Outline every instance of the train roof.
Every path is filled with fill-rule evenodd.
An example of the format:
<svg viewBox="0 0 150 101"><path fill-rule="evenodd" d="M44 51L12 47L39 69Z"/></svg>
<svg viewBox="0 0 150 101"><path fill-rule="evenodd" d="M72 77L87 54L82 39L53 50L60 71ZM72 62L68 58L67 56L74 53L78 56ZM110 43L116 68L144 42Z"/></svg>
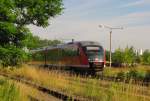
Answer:
<svg viewBox="0 0 150 101"><path fill-rule="evenodd" d="M82 47L83 46L91 46L92 45L96 46L100 46L102 45L98 42L94 41L79 41L76 43L80 43Z"/></svg>
<svg viewBox="0 0 150 101"><path fill-rule="evenodd" d="M85 46L102 46L99 42L93 41L78 41L74 42L70 42L66 44L79 44L84 47Z"/></svg>
<svg viewBox="0 0 150 101"><path fill-rule="evenodd" d="M97 42L93 41L74 41L76 42L71 42L63 44L59 44L57 45L44 47L35 49L30 51L31 52L33 53L36 52L42 51L48 49L48 50L51 49L63 48L63 47L73 44L71 45L75 44L73 45L81 44L81 46L91 46L92 45L97 46L101 46L101 44Z"/></svg>

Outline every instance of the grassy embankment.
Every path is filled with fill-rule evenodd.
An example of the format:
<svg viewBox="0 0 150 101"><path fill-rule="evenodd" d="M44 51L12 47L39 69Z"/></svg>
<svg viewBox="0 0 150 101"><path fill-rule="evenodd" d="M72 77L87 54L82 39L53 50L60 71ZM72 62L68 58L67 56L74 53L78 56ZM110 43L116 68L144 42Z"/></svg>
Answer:
<svg viewBox="0 0 150 101"><path fill-rule="evenodd" d="M115 75L121 72L127 72L132 70L136 70L136 71L145 73L149 71L150 71L150 66L138 65L140 66L134 67L111 67L113 68L106 67L104 70L104 75L107 76L117 76Z"/></svg>
<svg viewBox="0 0 150 101"><path fill-rule="evenodd" d="M148 86L146 87L141 84L132 84L132 79L131 79L129 84L128 84L121 82L116 82L101 80L86 78L82 78L78 76L74 75L70 76L70 75L66 73L62 73L57 71L50 71L42 69L31 67L25 65L21 68L11 70L9 69L1 69L1 72L4 72L10 74L14 76L18 76L29 79L30 80L43 86L57 91L62 92L68 95L77 97L83 99L89 99L89 101L93 100L94 101L149 101L150 99L150 87ZM118 69L108 70L108 69L104 71L105 74L114 74L118 71L120 71Z"/></svg>
<svg viewBox="0 0 150 101"><path fill-rule="evenodd" d="M104 74L103 72L104 76L109 76L107 77L111 76L116 77L123 79L133 79L137 81L137 80L140 81L150 81L150 66L143 66L141 65L140 67L140 65L136 67L132 67L128 68L130 67L126 68L105 68L104 70Z"/></svg>
<svg viewBox="0 0 150 101"><path fill-rule="evenodd" d="M51 96L49 96L49 95L37 90L37 89L31 87L20 82L14 81L15 80L10 80L2 76L0 76L0 101L34 101L38 100L39 101L59 101L59 100Z"/></svg>
<svg viewBox="0 0 150 101"><path fill-rule="evenodd" d="M0 77L0 101L22 101L20 100L25 101L27 101L25 99L27 98L23 97L22 92L21 94L20 90L14 83L10 82L4 78L2 77Z"/></svg>

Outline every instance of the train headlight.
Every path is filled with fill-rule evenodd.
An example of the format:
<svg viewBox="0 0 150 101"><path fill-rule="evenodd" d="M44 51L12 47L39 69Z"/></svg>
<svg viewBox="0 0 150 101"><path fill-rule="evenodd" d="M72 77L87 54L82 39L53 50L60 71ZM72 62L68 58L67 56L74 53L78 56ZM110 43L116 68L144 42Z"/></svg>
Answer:
<svg viewBox="0 0 150 101"><path fill-rule="evenodd" d="M96 58L95 57L95 61L98 61L100 59Z"/></svg>

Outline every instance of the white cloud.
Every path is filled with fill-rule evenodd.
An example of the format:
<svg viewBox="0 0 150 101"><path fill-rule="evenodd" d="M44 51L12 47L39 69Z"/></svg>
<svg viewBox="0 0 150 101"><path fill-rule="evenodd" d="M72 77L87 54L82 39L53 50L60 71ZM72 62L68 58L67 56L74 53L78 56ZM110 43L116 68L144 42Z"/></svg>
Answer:
<svg viewBox="0 0 150 101"><path fill-rule="evenodd" d="M150 12L135 12L137 13L132 13L121 16L115 18L110 20L110 23L114 25L114 24L118 24L124 26L129 26L127 27L134 26L138 26L146 23L149 24L150 24L150 21L148 20L150 17Z"/></svg>
<svg viewBox="0 0 150 101"><path fill-rule="evenodd" d="M127 45L133 45L138 48L149 48L150 50L150 46L147 45L147 43L150 43L149 36L150 38L150 19L149 21L150 16L150 12L136 12L115 17L101 19L91 19L89 18L85 19L81 17L80 17L83 13L85 14L86 12L82 12L86 9L91 7L95 5L95 2L92 4L91 5L89 1L85 4L80 4L80 6L66 10L65 14L62 15L54 19L53 20L51 25L45 29L33 26L29 26L33 33L43 38L54 39L70 39L74 38L76 40L89 40L98 41L107 48L109 47L109 31L105 29L98 28L99 23L100 24L105 24L116 27L117 26L121 26L125 27L124 30L115 30L114 29L112 39L113 37L113 49L117 48L120 46L124 47ZM150 2L150 0L141 0L136 2L128 4L128 6L133 6L142 5L146 3L144 2ZM68 13L69 10L69 15Z"/></svg>
<svg viewBox="0 0 150 101"><path fill-rule="evenodd" d="M76 40L89 40L98 41L104 45L104 47L108 49L109 47L109 31L105 29L102 29L97 26L100 24L107 24L113 26L125 26L124 30L114 30L113 33L113 49L120 47L118 46L125 47L128 45L132 45L136 47L137 48L145 48L143 49L149 48L150 50L150 47L146 45L148 44L146 43L150 43L149 39L150 35L149 36L150 30L150 25L144 25L134 26L130 26L130 23L137 22L138 24L139 19L142 21L150 17L150 13L146 12L142 12L140 13L134 13L123 16L118 17L114 19L106 20L78 20L80 19L75 20L60 18L54 20L52 25L45 29L35 27L31 26L30 27L35 34L41 36L42 38L55 39L55 38L60 39L70 39L74 38Z"/></svg>
<svg viewBox="0 0 150 101"><path fill-rule="evenodd" d="M129 7L134 6L138 6L150 4L150 0L139 0L134 2L133 2L123 5L123 7Z"/></svg>

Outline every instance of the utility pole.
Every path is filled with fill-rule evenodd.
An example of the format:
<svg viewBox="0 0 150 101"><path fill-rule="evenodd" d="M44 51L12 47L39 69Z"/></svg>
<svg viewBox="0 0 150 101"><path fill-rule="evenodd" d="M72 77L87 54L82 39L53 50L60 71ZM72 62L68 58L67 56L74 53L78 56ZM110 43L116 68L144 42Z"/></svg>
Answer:
<svg viewBox="0 0 150 101"><path fill-rule="evenodd" d="M112 52L111 47L112 47L111 44L112 46L111 40L112 42L112 36L111 38L112 34L112 31L110 31L110 52L109 53L110 57L109 61L110 59L110 68L112 63L112 59L111 52Z"/></svg>
<svg viewBox="0 0 150 101"><path fill-rule="evenodd" d="M110 49L108 50L110 50L109 54L110 58L109 59L109 64L111 68L112 60L112 30L117 29L121 29L122 31L123 27L112 27L104 25L99 25L100 28L106 28L110 30Z"/></svg>

